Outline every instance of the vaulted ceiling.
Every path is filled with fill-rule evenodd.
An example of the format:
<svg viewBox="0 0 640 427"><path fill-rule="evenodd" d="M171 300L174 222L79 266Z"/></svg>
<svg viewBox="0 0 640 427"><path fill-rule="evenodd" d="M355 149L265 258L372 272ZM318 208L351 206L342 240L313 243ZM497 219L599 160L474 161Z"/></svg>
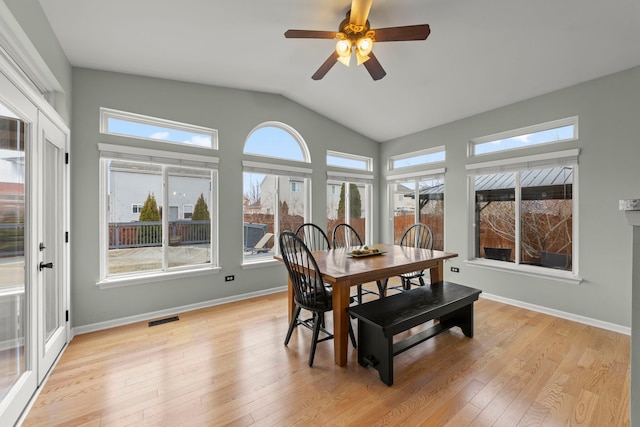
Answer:
<svg viewBox="0 0 640 427"><path fill-rule="evenodd" d="M382 80L373 81L363 66L336 64L322 80L314 81L310 77L336 47L333 40L285 39L283 33L289 29L336 30L351 5L351 0L108 0L39 0L71 64L76 66L280 94L344 125L376 141L385 141L640 65L640 0L374 0L369 17L372 28L429 23L432 33L426 41L377 43L374 47L374 53L388 74Z"/></svg>

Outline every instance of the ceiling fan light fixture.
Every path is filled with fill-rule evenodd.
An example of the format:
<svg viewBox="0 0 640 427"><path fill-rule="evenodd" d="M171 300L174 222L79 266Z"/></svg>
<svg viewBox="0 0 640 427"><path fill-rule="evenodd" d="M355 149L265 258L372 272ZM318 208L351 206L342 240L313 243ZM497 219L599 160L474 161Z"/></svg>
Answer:
<svg viewBox="0 0 640 427"><path fill-rule="evenodd" d="M338 55L337 60L344 64L344 65L349 66L351 56L352 48L352 42L348 39L337 40L339 41L336 44L336 51Z"/></svg>
<svg viewBox="0 0 640 427"><path fill-rule="evenodd" d="M360 65L370 59L370 58L367 54L367 56L362 55L360 51L358 50L356 50L357 65Z"/></svg>
<svg viewBox="0 0 640 427"><path fill-rule="evenodd" d="M373 45L373 40L369 37L363 37L359 39L358 39L356 44L357 50L360 54L364 57L368 56L372 49Z"/></svg>

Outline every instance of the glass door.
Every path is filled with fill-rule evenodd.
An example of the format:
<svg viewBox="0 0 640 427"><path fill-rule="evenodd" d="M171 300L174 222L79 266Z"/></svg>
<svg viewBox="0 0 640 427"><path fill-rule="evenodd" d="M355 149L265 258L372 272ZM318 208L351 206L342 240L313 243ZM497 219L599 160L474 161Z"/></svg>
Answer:
<svg viewBox="0 0 640 427"><path fill-rule="evenodd" d="M29 201L31 144L33 137L33 124L37 119L37 109L0 73L0 425L13 425L37 388L37 380L32 317L35 313L33 302L34 294L32 284L35 279L32 269L26 268L32 261L29 239L35 232Z"/></svg>

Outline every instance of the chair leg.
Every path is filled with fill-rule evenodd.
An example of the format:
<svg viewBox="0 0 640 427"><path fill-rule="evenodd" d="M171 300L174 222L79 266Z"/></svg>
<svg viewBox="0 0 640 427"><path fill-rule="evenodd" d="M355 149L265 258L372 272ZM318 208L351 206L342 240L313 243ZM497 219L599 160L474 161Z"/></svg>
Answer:
<svg viewBox="0 0 640 427"><path fill-rule="evenodd" d="M321 313L317 313L313 312L313 325L314 325L310 351L308 365L311 367L313 364L314 357L320 329L320 323L323 317Z"/></svg>
<svg viewBox="0 0 640 427"><path fill-rule="evenodd" d="M357 300L359 305L362 304L362 285L360 284L358 285L357 286Z"/></svg>
<svg viewBox="0 0 640 427"><path fill-rule="evenodd" d="M379 297L382 298L386 296L386 292L388 283L388 278L381 280L377 280L376 283L377 286L379 291Z"/></svg>
<svg viewBox="0 0 640 427"><path fill-rule="evenodd" d="M298 323L298 318L300 314L301 310L301 309L297 304L296 306L289 327L285 340L284 345L287 346L295 326L296 327Z"/></svg>
<svg viewBox="0 0 640 427"><path fill-rule="evenodd" d="M425 286L425 284L424 280L422 276L419 277L420 286Z"/></svg>
<svg viewBox="0 0 640 427"><path fill-rule="evenodd" d="M349 320L349 335L351 339L352 344L355 350L356 347L357 349L357 345L355 336L353 328L351 323Z"/></svg>

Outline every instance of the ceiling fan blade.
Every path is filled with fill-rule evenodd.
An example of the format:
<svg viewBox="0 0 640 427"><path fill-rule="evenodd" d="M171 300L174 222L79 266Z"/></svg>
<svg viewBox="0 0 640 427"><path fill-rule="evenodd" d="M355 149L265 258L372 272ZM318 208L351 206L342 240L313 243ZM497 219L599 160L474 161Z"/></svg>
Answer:
<svg viewBox="0 0 640 427"><path fill-rule="evenodd" d="M319 80L323 78L327 73L336 63L339 56L337 52L334 51L328 58L319 68L313 75L312 78L314 80Z"/></svg>
<svg viewBox="0 0 640 427"><path fill-rule="evenodd" d="M369 52L369 60L363 63L365 67L373 79L374 81L382 79L386 75L386 71L384 70L379 62L373 53L374 52Z"/></svg>
<svg viewBox="0 0 640 427"><path fill-rule="evenodd" d="M424 40L430 35L430 28L428 24L423 24L421 25L416 25L395 27L376 29L374 38L376 42L401 41Z"/></svg>
<svg viewBox="0 0 640 427"><path fill-rule="evenodd" d="M328 39L332 39L336 37L337 32L329 31L302 30L297 30L291 29L284 32L285 38L305 38Z"/></svg>
<svg viewBox="0 0 640 427"><path fill-rule="evenodd" d="M372 0L352 0L352 4L351 8L349 21L351 24L364 26L366 24L370 10L372 2Z"/></svg>

